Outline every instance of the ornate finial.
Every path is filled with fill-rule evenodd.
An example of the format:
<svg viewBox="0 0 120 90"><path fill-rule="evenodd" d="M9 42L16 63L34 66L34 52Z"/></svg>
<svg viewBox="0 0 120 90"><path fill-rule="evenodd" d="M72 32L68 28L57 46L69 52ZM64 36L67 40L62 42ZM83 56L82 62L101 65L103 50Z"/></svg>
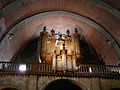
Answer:
<svg viewBox="0 0 120 90"><path fill-rule="evenodd" d="M65 43L63 43L63 47L65 47Z"/></svg>
<svg viewBox="0 0 120 90"><path fill-rule="evenodd" d="M68 35L68 37L70 33L69 28L66 32Z"/></svg>
<svg viewBox="0 0 120 90"><path fill-rule="evenodd" d="M62 44L63 48L64 50L65 48L65 43Z"/></svg>
<svg viewBox="0 0 120 90"><path fill-rule="evenodd" d="M45 25L43 28L43 31L46 31L47 30Z"/></svg>
<svg viewBox="0 0 120 90"><path fill-rule="evenodd" d="M53 35L55 34L55 30L53 28L51 31L52 36Z"/></svg>
<svg viewBox="0 0 120 90"><path fill-rule="evenodd" d="M75 33L79 32L78 31L76 27L75 29Z"/></svg>

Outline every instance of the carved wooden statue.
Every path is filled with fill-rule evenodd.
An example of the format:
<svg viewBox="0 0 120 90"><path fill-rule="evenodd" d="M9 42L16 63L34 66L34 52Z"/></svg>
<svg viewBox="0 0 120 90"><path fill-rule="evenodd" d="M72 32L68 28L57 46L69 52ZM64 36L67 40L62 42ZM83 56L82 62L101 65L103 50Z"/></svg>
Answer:
<svg viewBox="0 0 120 90"><path fill-rule="evenodd" d="M64 45L63 43L63 48L64 49L60 50L60 54L62 57L63 70L67 70L67 48L66 50Z"/></svg>
<svg viewBox="0 0 120 90"><path fill-rule="evenodd" d="M60 54L60 50L62 49L62 44L63 46L64 42L62 38L62 34L59 35L60 39L59 37L58 42L56 48L56 53L59 54Z"/></svg>

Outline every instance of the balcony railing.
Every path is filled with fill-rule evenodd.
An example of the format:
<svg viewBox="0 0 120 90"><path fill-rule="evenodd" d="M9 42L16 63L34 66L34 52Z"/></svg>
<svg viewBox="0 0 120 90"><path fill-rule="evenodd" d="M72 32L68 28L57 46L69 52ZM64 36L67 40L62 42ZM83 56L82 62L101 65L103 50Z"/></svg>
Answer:
<svg viewBox="0 0 120 90"><path fill-rule="evenodd" d="M54 70L53 72L52 67L52 65L48 64L42 64L26 63L17 63L13 62L15 63L11 62L0 62L0 75L33 75L48 76L56 76L71 77L94 77L109 78L120 78L120 66L115 66L105 65L101 66L103 65L79 65L77 68L76 66L76 70Z"/></svg>

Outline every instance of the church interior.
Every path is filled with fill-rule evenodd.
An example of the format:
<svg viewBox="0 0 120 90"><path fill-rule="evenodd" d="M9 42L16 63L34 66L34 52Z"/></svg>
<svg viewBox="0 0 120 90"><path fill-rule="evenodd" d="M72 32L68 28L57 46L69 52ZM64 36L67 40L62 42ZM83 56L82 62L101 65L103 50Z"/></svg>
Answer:
<svg viewBox="0 0 120 90"><path fill-rule="evenodd" d="M120 90L120 0L0 0L0 90Z"/></svg>

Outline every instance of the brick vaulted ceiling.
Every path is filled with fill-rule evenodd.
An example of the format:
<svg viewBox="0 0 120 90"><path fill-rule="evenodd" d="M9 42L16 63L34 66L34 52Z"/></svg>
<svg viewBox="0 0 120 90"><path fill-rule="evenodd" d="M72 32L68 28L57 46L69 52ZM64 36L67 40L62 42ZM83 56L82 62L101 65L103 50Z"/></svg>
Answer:
<svg viewBox="0 0 120 90"><path fill-rule="evenodd" d="M0 39L0 59L6 61L10 61L13 57L26 42L30 40L31 37L33 37L37 36L39 31L37 29L43 30L42 29L42 28L45 24L49 29L53 28L57 30L58 27L55 26L62 25L63 31L70 28L72 33L74 27L76 27L81 30L86 38L87 41L96 49L97 53L102 55L106 64L116 64L120 59L120 14L119 10L120 10L119 6L120 1L118 0L102 0L104 1L96 0L0 0L0 10L1 8L0 14L1 20L1 24L4 28L4 30L1 30ZM8 40L7 38L9 37L10 33L14 34L13 37L12 41ZM25 38L20 38L23 37Z"/></svg>

